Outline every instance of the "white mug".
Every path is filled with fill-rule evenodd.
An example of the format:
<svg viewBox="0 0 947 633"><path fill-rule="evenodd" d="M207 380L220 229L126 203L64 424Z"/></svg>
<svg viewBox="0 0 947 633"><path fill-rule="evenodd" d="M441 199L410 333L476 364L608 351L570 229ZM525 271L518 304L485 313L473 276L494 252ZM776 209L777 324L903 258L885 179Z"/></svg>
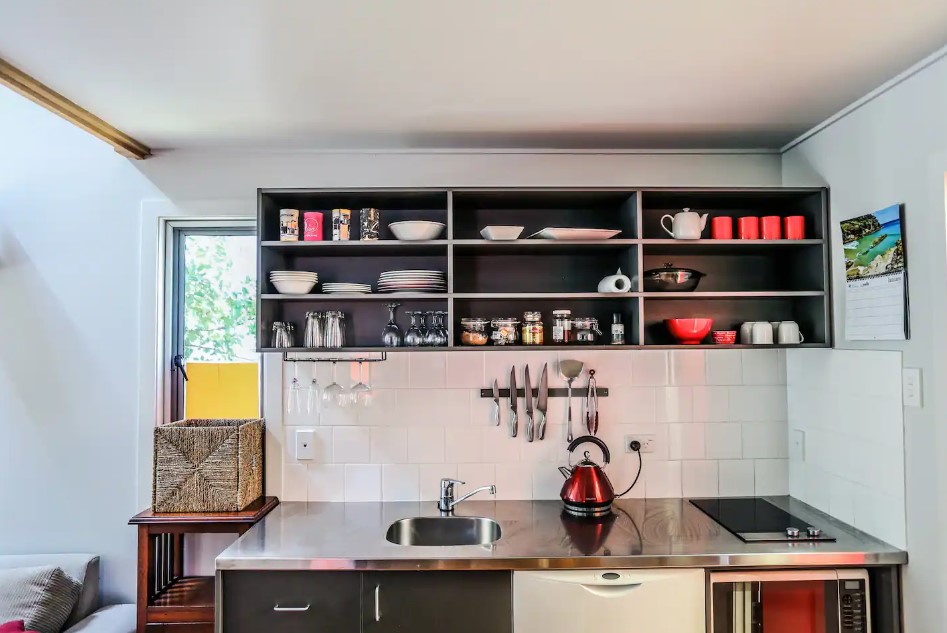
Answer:
<svg viewBox="0 0 947 633"><path fill-rule="evenodd" d="M770 323L772 327L773 331L773 335L774 341L778 339L778 332L779 326L781 322L779 321L771 321Z"/></svg>
<svg viewBox="0 0 947 633"><path fill-rule="evenodd" d="M758 322L754 322L745 322L740 326L739 335L739 344L752 344L752 332L753 326Z"/></svg>
<svg viewBox="0 0 947 633"><path fill-rule="evenodd" d="M764 345L773 344L773 330L772 325L768 322L754 322L751 332L751 344L756 345Z"/></svg>
<svg viewBox="0 0 947 633"><path fill-rule="evenodd" d="M804 338L797 323L793 321L783 321L779 323L777 339L779 344L799 344L804 342Z"/></svg>

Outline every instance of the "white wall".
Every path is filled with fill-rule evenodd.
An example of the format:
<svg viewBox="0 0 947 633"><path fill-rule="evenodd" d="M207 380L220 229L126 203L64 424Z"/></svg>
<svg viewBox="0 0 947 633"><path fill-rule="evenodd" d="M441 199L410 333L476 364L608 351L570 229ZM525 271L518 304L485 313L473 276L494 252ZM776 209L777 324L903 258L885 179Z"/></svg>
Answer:
<svg viewBox="0 0 947 633"><path fill-rule="evenodd" d="M944 178L947 167L947 59L942 58L783 155L783 185L829 185L834 222L873 211L894 203L905 203L905 232L910 295L912 341L878 343L846 342L843 327L844 301L842 268L835 266L835 338L837 347L860 350L892 350L902 352L904 366L921 368L923 375L924 407L903 409L906 475L907 541L911 561L904 576L907 631L933 631L942 629L947 601L947 584L943 570L947 561L947 548L943 547L944 516L941 510L947 500L947 437L947 402L943 387L947 378L947 335L943 323L947 308L947 245L945 219ZM842 260L837 235L833 253L836 263Z"/></svg>
<svg viewBox="0 0 947 633"><path fill-rule="evenodd" d="M136 532L126 521L140 509L136 496L138 356L138 212L142 199L158 193L140 173L103 143L9 91L0 89L0 338L0 428L5 448L0 463L0 553L87 551L103 555L103 588L106 600L133 600Z"/></svg>

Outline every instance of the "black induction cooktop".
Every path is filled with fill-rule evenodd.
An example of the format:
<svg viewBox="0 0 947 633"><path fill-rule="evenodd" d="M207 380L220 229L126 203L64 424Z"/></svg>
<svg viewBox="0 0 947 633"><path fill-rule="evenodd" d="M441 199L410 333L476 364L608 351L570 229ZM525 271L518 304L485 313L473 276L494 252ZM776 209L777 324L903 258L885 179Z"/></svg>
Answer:
<svg viewBox="0 0 947 633"><path fill-rule="evenodd" d="M735 498L691 499L690 503L702 511L719 524L745 542L835 542L835 538L825 534L819 526L815 526L785 511L764 499L752 497Z"/></svg>

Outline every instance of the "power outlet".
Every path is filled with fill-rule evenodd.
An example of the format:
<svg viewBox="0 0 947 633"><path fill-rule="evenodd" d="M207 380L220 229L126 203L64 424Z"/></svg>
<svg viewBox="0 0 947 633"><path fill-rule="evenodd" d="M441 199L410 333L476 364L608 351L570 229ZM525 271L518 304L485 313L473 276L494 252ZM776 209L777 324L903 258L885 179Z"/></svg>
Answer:
<svg viewBox="0 0 947 633"><path fill-rule="evenodd" d="M311 460L315 458L314 431L310 430L298 430L295 434L295 454L297 460Z"/></svg>
<svg viewBox="0 0 947 633"><path fill-rule="evenodd" d="M631 444L633 441L637 441L641 444L640 453L653 453L657 450L656 441L656 437L653 435L641 434L643 435L628 435L624 437L625 453L632 453L635 451L631 448Z"/></svg>

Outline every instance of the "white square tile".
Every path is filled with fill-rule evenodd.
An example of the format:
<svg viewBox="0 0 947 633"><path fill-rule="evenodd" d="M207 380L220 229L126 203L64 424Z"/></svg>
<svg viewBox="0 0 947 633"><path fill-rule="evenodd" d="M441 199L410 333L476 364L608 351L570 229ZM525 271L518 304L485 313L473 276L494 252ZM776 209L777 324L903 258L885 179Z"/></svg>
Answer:
<svg viewBox="0 0 947 633"><path fill-rule="evenodd" d="M529 464L496 464L495 469L497 492L497 499L504 500L524 500L532 498L532 476L534 468Z"/></svg>
<svg viewBox="0 0 947 633"><path fill-rule="evenodd" d="M335 427L333 435L332 462L337 463L360 463L365 464L370 463L370 451L371 447L370 436L370 429L366 427Z"/></svg>
<svg viewBox="0 0 947 633"><path fill-rule="evenodd" d="M384 501L418 501L420 497L419 470L417 464L387 464L382 466L382 497Z"/></svg>
<svg viewBox="0 0 947 633"><path fill-rule="evenodd" d="M751 496L755 495L755 481L754 464L752 460L718 460L719 490L719 496Z"/></svg>
<svg viewBox="0 0 947 633"><path fill-rule="evenodd" d="M837 476L832 476L828 483L829 491L830 515L852 526L855 520L854 509L855 485Z"/></svg>
<svg viewBox="0 0 947 633"><path fill-rule="evenodd" d="M308 501L308 468L306 464L298 463L284 464L283 471L282 493L279 495L281 500L286 501Z"/></svg>
<svg viewBox="0 0 947 633"><path fill-rule="evenodd" d="M532 443L526 442L525 433L525 421L520 423L518 436L511 439L508 425L498 426L486 426L476 430L480 432L482 458L475 461L490 461L496 463L516 463L521 461L521 451L526 446L542 444L554 444L554 442L540 442L536 441ZM458 459L457 462L470 461Z"/></svg>
<svg viewBox="0 0 947 633"><path fill-rule="evenodd" d="M438 408L442 421L445 426L456 425L466 425L471 422L470 389L443 389L437 394Z"/></svg>
<svg viewBox="0 0 947 633"><path fill-rule="evenodd" d="M716 497L719 491L718 478L718 466L716 461L709 461L695 460L682 462L682 492L684 497Z"/></svg>
<svg viewBox="0 0 947 633"><path fill-rule="evenodd" d="M668 425L669 456L670 460L688 460L703 459L705 455L705 436L703 424L675 424Z"/></svg>
<svg viewBox="0 0 947 633"><path fill-rule="evenodd" d="M372 405L365 407L358 407L357 412L359 425L366 426L380 426L400 424L398 399L400 391L393 389L373 389ZM401 393L413 393L406 390Z"/></svg>
<svg viewBox="0 0 947 633"><path fill-rule="evenodd" d="M450 388L465 388L469 389L486 387L487 385L484 380L484 352L462 352L446 353L446 386Z"/></svg>
<svg viewBox="0 0 947 633"><path fill-rule="evenodd" d="M320 415L320 426L350 426L357 425L360 412L359 408L350 406L343 408L333 405L324 405L321 410Z"/></svg>
<svg viewBox="0 0 947 633"><path fill-rule="evenodd" d="M381 465L344 465L344 501L349 502L359 502L378 501L382 500L381 479ZM312 479L309 486L311 495Z"/></svg>
<svg viewBox="0 0 947 633"><path fill-rule="evenodd" d="M345 493L345 465L313 464L308 467L308 501L313 502L337 502L346 500Z"/></svg>
<svg viewBox="0 0 947 633"><path fill-rule="evenodd" d="M742 455L742 424L725 422L723 423L708 423L704 425L706 457L710 459L740 459Z"/></svg>
<svg viewBox="0 0 947 633"><path fill-rule="evenodd" d="M742 426L743 458L788 458L788 429L786 425L781 423L744 423Z"/></svg>
<svg viewBox="0 0 947 633"><path fill-rule="evenodd" d="M439 463L445 460L445 433L443 428L431 427L412 427L408 429L407 444L408 455L407 459L409 463Z"/></svg>
<svg viewBox="0 0 947 633"><path fill-rule="evenodd" d="M788 477L789 464L787 459L759 459L754 461L755 475L755 494L759 496L770 495L787 495L789 490Z"/></svg>
<svg viewBox="0 0 947 633"><path fill-rule="evenodd" d="M420 497L422 501L435 501L439 498L440 490L440 480L446 478L453 479L457 478L457 464L419 464L419 477Z"/></svg>
<svg viewBox="0 0 947 633"><path fill-rule="evenodd" d="M708 350L706 354L706 385L739 385L743 382L741 350Z"/></svg>
<svg viewBox="0 0 947 633"><path fill-rule="evenodd" d="M661 392L664 388L644 387L636 387L630 388L623 387L611 389L608 399L612 401L619 412L616 417L619 424L651 424L656 422L656 392Z"/></svg>
<svg viewBox="0 0 947 633"><path fill-rule="evenodd" d="M670 363L671 385L700 385L705 384L705 355L703 351L695 350L670 351Z"/></svg>
<svg viewBox="0 0 947 633"><path fill-rule="evenodd" d="M537 438L534 442L521 442L509 439L508 434L500 430L505 444L509 444L513 450L519 450L519 459L496 459L497 462L509 463L516 461L521 461L525 463L564 464L567 454L565 436L565 428L562 424L556 425L547 423L545 439L541 441ZM484 455L490 455L492 449L488 449L486 442Z"/></svg>
<svg viewBox="0 0 947 633"><path fill-rule="evenodd" d="M583 363L583 373L573 384L586 384L589 369L596 371L596 378L599 384L613 388L634 386L633 373L633 353L629 350L589 350L578 347L573 350L560 352L560 358L567 358L577 360ZM538 384L538 380L541 370L541 363L530 363L534 388ZM608 324L601 324L606 332L605 340L608 340ZM558 371L558 366L550 365L550 371Z"/></svg>
<svg viewBox="0 0 947 633"><path fill-rule="evenodd" d="M547 468L540 467L533 470L533 474L532 489L533 499L541 500L560 499L559 495L563 484L563 477L556 469L551 467Z"/></svg>
<svg viewBox="0 0 947 633"><path fill-rule="evenodd" d="M482 428L468 426L466 427L450 427L445 430L445 460L449 463L478 463L483 461L482 440Z"/></svg>
<svg viewBox="0 0 947 633"><path fill-rule="evenodd" d="M656 390L656 411L655 418L658 423L674 423L689 422L693 420L693 395L691 387L667 387Z"/></svg>
<svg viewBox="0 0 947 633"><path fill-rule="evenodd" d="M785 387L769 386L746 386L744 387L729 387L729 398L730 420L735 421L745 422L760 421L784 421L788 418L787 403L787 391Z"/></svg>
<svg viewBox="0 0 947 633"><path fill-rule="evenodd" d="M466 483L457 492L459 497L476 488L488 485L494 485L496 477L494 464L479 464L467 463L467 464L457 464L458 479ZM479 493L482 495L476 500L485 501L490 501L494 500L492 495L485 493Z"/></svg>
<svg viewBox="0 0 947 633"><path fill-rule="evenodd" d="M648 498L680 498L682 494L682 470L680 461L653 461L645 464L645 469L647 474L646 483L647 489L646 493Z"/></svg>
<svg viewBox="0 0 947 633"><path fill-rule="evenodd" d="M777 380L777 384L787 384L787 350L781 348L778 352L778 363L777 367L778 373Z"/></svg>
<svg viewBox="0 0 947 633"><path fill-rule="evenodd" d="M371 462L375 464L388 464L403 463L407 461L407 429L400 427L371 427Z"/></svg>
<svg viewBox="0 0 947 633"><path fill-rule="evenodd" d="M780 384L779 365L780 358L777 349L751 349L742 351L743 385L773 385Z"/></svg>
<svg viewBox="0 0 947 633"><path fill-rule="evenodd" d="M693 400L693 418L695 422L723 422L729 420L729 391L726 387L712 386L696 386L692 388Z"/></svg>
<svg viewBox="0 0 947 633"><path fill-rule="evenodd" d="M442 388L446 386L447 358L446 352L414 352L409 354L409 386L414 389L425 389Z"/></svg>
<svg viewBox="0 0 947 633"><path fill-rule="evenodd" d="M409 386L409 357L414 354L404 352L389 352L384 362L375 363L372 369L372 389L394 389L405 388Z"/></svg>
<svg viewBox="0 0 947 633"><path fill-rule="evenodd" d="M637 386L662 386L668 384L668 361L666 352L657 350L635 351L632 361L634 381Z"/></svg>

